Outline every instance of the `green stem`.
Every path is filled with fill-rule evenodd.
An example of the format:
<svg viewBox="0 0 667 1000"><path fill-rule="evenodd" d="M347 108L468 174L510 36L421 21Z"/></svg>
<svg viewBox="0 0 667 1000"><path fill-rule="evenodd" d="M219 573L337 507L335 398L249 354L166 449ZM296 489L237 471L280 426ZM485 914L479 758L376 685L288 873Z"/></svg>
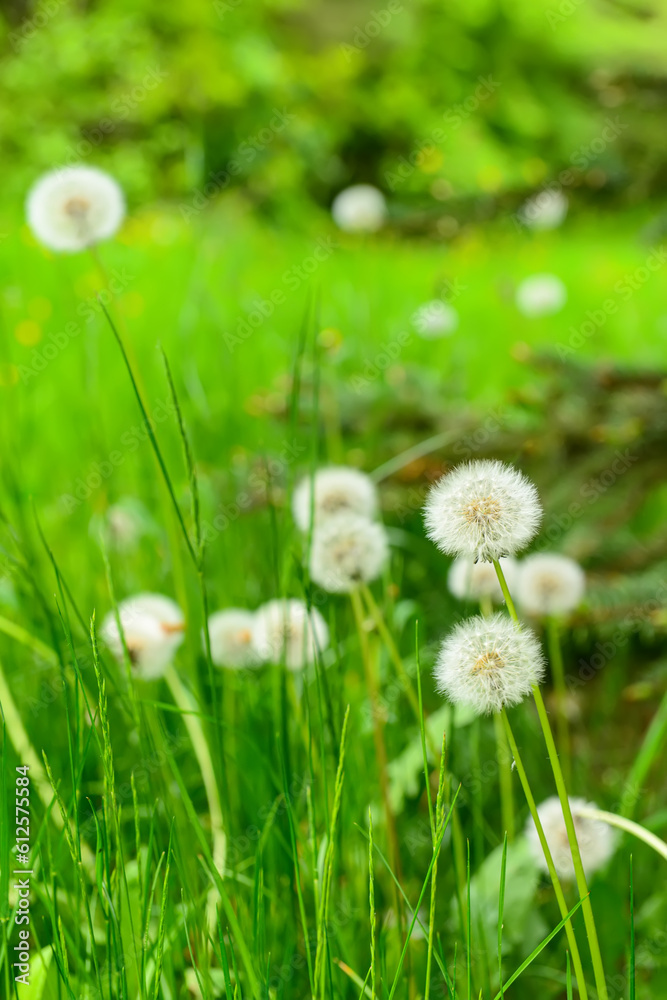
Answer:
<svg viewBox="0 0 667 1000"><path fill-rule="evenodd" d="M602 822L628 833L647 844L667 861L667 844L644 827L628 818L590 807L577 807L577 815Z"/></svg>
<svg viewBox="0 0 667 1000"><path fill-rule="evenodd" d="M505 709L502 709L500 716L511 749L522 786L533 821L535 825L545 858L561 915L564 919L569 912L563 891L544 832L520 753ZM588 994L582 965L574 930L569 919L565 925L566 935L571 954L581 1000L587 1000Z"/></svg>
<svg viewBox="0 0 667 1000"><path fill-rule="evenodd" d="M511 767L511 759L506 736L499 714L494 714L494 726L496 742L497 761L499 770L499 777L502 823L504 831L507 835L508 841L513 841L515 834L515 814Z"/></svg>
<svg viewBox="0 0 667 1000"><path fill-rule="evenodd" d="M598 937L586 878L582 861L568 795L545 705L539 688L534 684L533 694L544 736L564 817L575 873L576 881L580 896L583 900L582 907L593 965L599 1000L608 1000L608 994Z"/></svg>
<svg viewBox="0 0 667 1000"><path fill-rule="evenodd" d="M557 724L558 744L561 756L563 769L566 780L569 784L571 777L571 747L566 705L567 705L567 695L558 621L551 616L547 623L547 632L548 648L556 696L557 712Z"/></svg>
<svg viewBox="0 0 667 1000"><path fill-rule="evenodd" d="M515 622L519 623L518 615L507 585L503 570L500 564L497 560L493 560L493 563L510 616Z"/></svg>
<svg viewBox="0 0 667 1000"><path fill-rule="evenodd" d="M598 937L586 878L583 866L565 782L544 702L538 686L533 684L533 693L560 801L572 856L578 890L582 903L582 909L594 971L598 1000L608 1000L608 994ZM501 567L498 561L494 560L495 569L511 617L519 625L519 619Z"/></svg>
<svg viewBox="0 0 667 1000"><path fill-rule="evenodd" d="M349 593L360 643L362 660L371 708L375 749L378 766L380 788L386 818L388 839L392 866L400 881L401 873L399 844L394 817L389 798L388 761L384 736L383 711L380 701L378 681L365 628L363 607L359 591L355 589ZM396 912L398 917L401 912L398 896L396 894Z"/></svg>
<svg viewBox="0 0 667 1000"><path fill-rule="evenodd" d="M185 687L174 667L170 666L166 672L165 677L175 702L180 710L199 765L208 802L212 837L212 859L221 879L225 878L226 844L226 835L224 829L222 808L209 747L205 738L197 704L191 694ZM209 894L207 905L207 911L209 930L212 936L216 928L217 920L216 912L219 896L216 889L212 889Z"/></svg>
<svg viewBox="0 0 667 1000"><path fill-rule="evenodd" d="M513 841L515 834L515 814L511 770L511 763L506 736L499 716L494 713L494 726L496 745L496 756L499 772L499 783L502 825L509 841ZM483 617L490 617L493 612L491 599L487 594L480 598L480 611Z"/></svg>

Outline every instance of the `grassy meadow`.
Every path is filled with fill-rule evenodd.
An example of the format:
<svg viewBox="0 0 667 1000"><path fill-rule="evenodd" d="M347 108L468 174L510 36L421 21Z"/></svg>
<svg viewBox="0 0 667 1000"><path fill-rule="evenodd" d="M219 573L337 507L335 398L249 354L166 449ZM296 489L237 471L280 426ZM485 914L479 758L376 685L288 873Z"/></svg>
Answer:
<svg viewBox="0 0 667 1000"><path fill-rule="evenodd" d="M664 12L660 3L391 3L203 0L176 7L152 2L41 0L0 11L0 134L5 180L0 202L0 1000L663 1000L667 993L667 485L667 337L664 118ZM431 486L463 464L489 459L515 466L536 486L544 511L540 527L517 559L557 552L586 583L565 612L532 616L513 588L474 600L449 577L452 561L427 537L423 510ZM329 465L365 472L379 499L365 542L384 525L390 556L366 586L326 587L311 555L319 529L299 530L292 505L299 485ZM478 629L510 626L517 643L534 633L546 663L541 685L489 716L441 693L442 645L479 614ZM40 175L66 163L103 168L123 189L128 211L116 235L76 254L50 250L26 221L25 196ZM285 598L300 600L320 628L307 665L295 670L286 647L236 670L214 662L207 617L228 608L254 613L241 641L257 645L258 608ZM156 622L140 622L131 643L118 606L142 593L169 597L183 618L157 623L174 654L148 677L143 658ZM339 191L362 182L383 190L389 214L378 232L339 228L330 210ZM568 201L562 224L542 229L520 221L527 198L555 187ZM566 299L531 316L519 297L525 278L558 277ZM427 336L417 310L432 301L456 310L457 328ZM532 815L559 792L552 838L543 852ZM585 810L573 818L584 861L579 864L563 800ZM482 656L470 677L496 669Z"/></svg>
<svg viewBox="0 0 667 1000"><path fill-rule="evenodd" d="M428 952L432 995L467 996L492 996L560 921L553 895L521 836L528 813L515 775L516 832L506 848L502 964L497 959L498 900L503 842L492 722L449 707L433 689L430 670L440 636L473 610L447 592L448 563L424 537L420 510L428 482L461 459L498 456L517 463L535 478L548 511L538 548L571 553L589 569L589 591L564 645L573 702L573 792L618 811L665 683L660 648L665 613L644 605L663 577L659 538L666 505L648 413L665 415L663 384L641 374L658 370L667 333L659 275L635 274L652 251L642 218L574 220L556 233L532 234L506 226L469 226L454 246L339 234L323 214L308 231L284 238L230 201L191 226L173 208L139 212L98 256L56 257L40 248L22 225L1 247L7 282L3 296L3 490L2 671L23 726L19 737L5 714L3 780L7 789L28 744L48 761L59 800L47 810L39 800L33 814L32 983L30 997L120 997L307 996L319 961L318 996L368 996L372 933L377 996L423 996ZM427 728L422 731L382 634L366 616L364 639L377 666L399 852L393 871L378 782L370 704L350 602L309 585L289 507L295 479L329 462L375 471L392 547L391 565L373 590L415 692L419 673ZM96 293L118 325L190 539L195 531L177 416L158 343L167 356L194 459L205 548L203 578L208 608L253 607L283 595L312 599L332 628L332 645L318 669L295 674L270 664L256 671L208 671L203 650L201 580L189 553L126 368ZM222 798L228 857L222 883L211 876L208 804L182 712L163 681L131 681L102 647L96 669L89 629L111 606L139 590L170 594L185 610L188 633L175 661L210 746ZM630 997L630 856L634 866L637 997L659 997L666 979L662 862L647 845L627 837L591 888L611 995ZM435 939L428 945L432 843L428 797L435 801L439 767L429 744L425 779L421 731L448 742L443 807L457 812L457 836L444 835L434 901ZM569 976L562 930L507 990L507 997L565 996ZM570 298L559 317L527 320L513 304L516 281L537 270L559 274ZM461 327L449 338L426 342L410 323L415 307L444 288L456 302ZM539 802L554 792L534 712L522 705L512 713ZM667 825L658 743L632 811L659 836ZM104 520L110 505L121 503L138 514L141 537L128 548ZM592 310L611 295L620 307L593 335L569 342ZM6 920L16 905L5 863L1 903ZM617 451L632 456L622 475L604 475ZM3 958L5 995L13 994L7 934ZM217 894L217 932L207 925L206 899ZM268 313L254 329L242 325L259 305ZM373 816L372 883L369 879L369 808ZM601 671L593 654L612 643ZM410 944L404 949L413 912L419 913ZM326 248L311 275L315 246ZM4 857L12 841L5 815ZM579 499L581 517L563 514Z"/></svg>

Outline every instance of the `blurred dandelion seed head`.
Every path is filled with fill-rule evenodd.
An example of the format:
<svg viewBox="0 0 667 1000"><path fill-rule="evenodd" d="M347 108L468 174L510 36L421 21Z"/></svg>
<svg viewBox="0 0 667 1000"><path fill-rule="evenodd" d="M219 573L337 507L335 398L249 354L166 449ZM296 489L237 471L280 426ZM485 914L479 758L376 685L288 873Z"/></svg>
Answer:
<svg viewBox="0 0 667 1000"><path fill-rule="evenodd" d="M78 252L113 236L119 228L125 215L125 203L122 190L116 181L102 170L86 166L74 166L49 172L39 179L29 192L26 208L28 223L33 233L42 244L55 251Z"/></svg>
<svg viewBox="0 0 667 1000"><path fill-rule="evenodd" d="M412 324L420 336L425 339L434 339L449 335L455 332L459 324L459 318L457 310L447 302L437 299L424 304L416 310L412 317Z"/></svg>
<svg viewBox="0 0 667 1000"><path fill-rule="evenodd" d="M574 797L569 799L580 852L586 876L589 877L606 864L616 850L617 838L612 828L607 823L578 814L580 809L597 809L596 805L581 798ZM557 795L547 799L536 808L559 877L574 880L575 874L569 842L561 805ZM536 862L541 869L548 873L547 865L534 822L530 816L526 828L526 837Z"/></svg>
<svg viewBox="0 0 667 1000"><path fill-rule="evenodd" d="M517 288L516 297L516 305L520 312L528 318L536 318L555 314L563 308L567 300L567 288L560 278L552 274L537 274L524 279Z"/></svg>
<svg viewBox="0 0 667 1000"><path fill-rule="evenodd" d="M310 570L313 581L328 592L337 593L349 592L362 583L369 583L380 575L389 558L389 548L386 531L382 525L357 514L346 512L331 517L315 529L312 542Z"/></svg>
<svg viewBox="0 0 667 1000"><path fill-rule="evenodd" d="M307 531L311 522L311 507L315 525L334 515L347 512L371 519L375 517L378 505L376 488L370 477L356 469L343 466L333 466L320 469L311 477L305 477L295 489L292 503L294 520L301 531Z"/></svg>
<svg viewBox="0 0 667 1000"><path fill-rule="evenodd" d="M253 644L253 633L255 622L255 614L245 609L229 608L216 612L210 616L208 622L212 661L217 667L233 669L253 668L261 664L261 658Z"/></svg>
<svg viewBox="0 0 667 1000"><path fill-rule="evenodd" d="M484 598L488 598L500 604L503 600L503 595L493 563L480 561L474 562L470 557L460 557L455 560L450 568L448 576L448 585L452 594L460 600L478 600ZM512 592L517 578L518 564L516 560L510 557L504 557L500 562L510 592Z"/></svg>
<svg viewBox="0 0 667 1000"><path fill-rule="evenodd" d="M331 209L333 218L336 224L341 230L358 233L365 232L377 232L385 222L387 214L387 208L385 198L381 191L372 185L364 184L349 186L339 193L334 200Z"/></svg>
<svg viewBox="0 0 667 1000"><path fill-rule="evenodd" d="M539 192L527 200L520 209L519 216L524 225L533 230L549 230L557 228L563 221L568 211L568 200L566 196L561 190L548 188Z"/></svg>
<svg viewBox="0 0 667 1000"><path fill-rule="evenodd" d="M537 616L555 616L569 614L578 607L585 593L586 580L584 571L577 562L566 556L554 553L537 553L527 557L520 565L516 591L517 601L526 613Z"/></svg>
<svg viewBox="0 0 667 1000"><path fill-rule="evenodd" d="M329 646L329 632L328 627L321 614L314 608L308 609L305 603L297 599L277 600L268 602L257 610L253 626L253 647L259 658L275 663L284 663L289 670L297 671L314 662L317 655Z"/></svg>
<svg viewBox="0 0 667 1000"><path fill-rule="evenodd" d="M176 650L183 641L185 625L183 613L176 603L163 595L142 593L121 602L118 606L118 614L130 658L137 675L143 679L150 680L162 676L174 657ZM106 615L99 633L118 662L123 663L123 646L114 611Z"/></svg>

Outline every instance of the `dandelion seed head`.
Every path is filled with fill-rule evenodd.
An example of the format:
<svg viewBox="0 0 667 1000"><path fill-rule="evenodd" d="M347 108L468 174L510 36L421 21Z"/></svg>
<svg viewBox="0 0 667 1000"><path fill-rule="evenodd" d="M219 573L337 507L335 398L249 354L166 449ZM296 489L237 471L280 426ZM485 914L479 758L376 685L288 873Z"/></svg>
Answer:
<svg viewBox="0 0 667 1000"><path fill-rule="evenodd" d="M480 460L459 466L439 480L430 490L425 505L424 517L428 535L443 552L486 562L516 553L532 539L540 523L542 512L536 488L525 476L513 467L494 460Z"/></svg>
<svg viewBox="0 0 667 1000"><path fill-rule="evenodd" d="M528 318L535 318L554 314L560 311L567 301L567 288L560 278L551 274L537 274L524 279L518 286L516 294L516 304L521 313Z"/></svg>
<svg viewBox="0 0 667 1000"><path fill-rule="evenodd" d="M229 608L214 613L209 618L208 622L212 661L217 667L233 669L253 668L260 665L261 659L253 643L253 633L255 622L255 614L245 609Z"/></svg>
<svg viewBox="0 0 667 1000"><path fill-rule="evenodd" d="M332 204L332 216L338 227L342 230L350 232L376 232L381 228L385 221L387 213L386 201L381 191L372 185L364 184L358 184L346 188L337 195Z"/></svg>
<svg viewBox="0 0 667 1000"><path fill-rule="evenodd" d="M520 562L516 593L517 601L526 613L537 616L556 616L569 614L578 607L584 595L586 583L585 573L576 561L566 556L554 553L537 553L527 557Z"/></svg>
<svg viewBox="0 0 667 1000"><path fill-rule="evenodd" d="M520 627L502 612L489 617L476 616L458 624L443 642L434 669L437 688L455 704L471 705L481 714L488 714L519 703L531 693L532 686L540 683L544 673L544 659L538 640L531 630Z"/></svg>
<svg viewBox="0 0 667 1000"><path fill-rule="evenodd" d="M556 228L563 222L568 210L568 199L561 190L544 189L527 200L520 209L519 215L522 222L529 228L537 231L542 230L550 230Z"/></svg>
<svg viewBox="0 0 667 1000"><path fill-rule="evenodd" d="M424 304L416 310L412 317L412 323L419 335L425 339L434 339L449 335L455 332L459 324L459 318L457 310L447 302L437 299Z"/></svg>
<svg viewBox="0 0 667 1000"><path fill-rule="evenodd" d="M452 594L460 600L477 600L488 598L497 603L502 603L504 599L494 565L490 562L474 562L470 557L459 557L453 562L448 575L448 585ZM513 593L519 565L516 560L511 557L500 558L500 564L510 592Z"/></svg>
<svg viewBox="0 0 667 1000"><path fill-rule="evenodd" d="M301 531L308 531L311 519L311 506L315 524L319 524L331 516L343 513L353 513L371 519L375 517L378 505L376 487L368 475L354 468L342 466L331 466L318 469L312 478L308 476L301 480L294 492L292 503L294 520Z"/></svg>
<svg viewBox="0 0 667 1000"><path fill-rule="evenodd" d="M574 797L569 800L584 870L588 877L604 866L612 856L616 848L617 838L613 830L608 824L579 814L579 809L597 809L596 805L581 798ZM562 878L575 880L575 872L565 823L559 798L555 796L547 799L536 808L558 875ZM526 835L531 851L539 867L548 872L546 861L533 820L530 816L526 826Z"/></svg>
<svg viewBox="0 0 667 1000"><path fill-rule="evenodd" d="M261 659L275 663L284 663L289 670L297 671L314 662L318 654L326 649L329 643L329 631L326 623L317 609L311 608L309 612L305 603L297 599L277 600L271 601L259 608L255 614L253 633L253 647Z"/></svg>
<svg viewBox="0 0 667 1000"><path fill-rule="evenodd" d="M382 525L357 514L345 512L333 516L315 528L312 541L310 564L311 577L316 584L331 593L348 593L363 583L369 583L380 575L389 558L389 548L386 531Z"/></svg>
<svg viewBox="0 0 667 1000"><path fill-rule="evenodd" d="M122 190L116 181L102 170L87 166L73 166L48 172L38 180L29 192L26 208L28 224L39 241L52 250L70 252L77 252L111 237L119 229L125 214L125 204Z"/></svg>
<svg viewBox="0 0 667 1000"><path fill-rule="evenodd" d="M182 611L174 601L162 595L147 593L142 593L122 601L118 606L118 612L130 659L137 675L146 680L154 679L163 675L184 638L185 623ZM123 647L115 615L112 610L106 615L99 633L120 665L124 662Z"/></svg>

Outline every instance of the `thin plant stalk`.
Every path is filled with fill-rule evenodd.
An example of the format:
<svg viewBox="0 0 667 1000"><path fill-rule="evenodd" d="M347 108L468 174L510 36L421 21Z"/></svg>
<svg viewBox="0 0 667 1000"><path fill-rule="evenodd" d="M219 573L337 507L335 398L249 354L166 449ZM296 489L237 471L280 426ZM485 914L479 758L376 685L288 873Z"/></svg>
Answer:
<svg viewBox="0 0 667 1000"><path fill-rule="evenodd" d="M205 738L196 703L190 693L183 684L174 667L170 666L166 671L165 678L175 702L180 710L199 765L208 801L211 826L213 862L221 878L224 879L227 842L224 828L221 802L209 747ZM211 935L216 928L217 918L216 910L219 898L218 891L214 888L209 891L207 902L207 919Z"/></svg>
<svg viewBox="0 0 667 1000"><path fill-rule="evenodd" d="M371 810L369 808L369 898L370 920L370 932L371 938L370 942L371 964L370 970L371 980L371 1000L376 1000L376 918L374 876L373 845L373 831Z"/></svg>
<svg viewBox="0 0 667 1000"><path fill-rule="evenodd" d="M554 617L549 617L547 624L547 642L556 698L557 712L557 740L564 773L567 783L571 781L571 765L572 759L569 726L567 716L567 694L563 661L560 639L560 624Z"/></svg>
<svg viewBox="0 0 667 1000"><path fill-rule="evenodd" d="M435 823L432 827L432 837L433 851L436 855L432 869L428 937L427 963L424 1000L429 1000L431 982L435 927L437 870L438 832L441 828L445 818L445 811L444 796L446 785L445 752L445 734L443 734L443 741L440 765L438 788L436 799ZM427 788L427 793L430 801L430 792Z"/></svg>
<svg viewBox="0 0 667 1000"><path fill-rule="evenodd" d="M511 764L511 757L506 735L499 715L497 713L493 715L496 744L496 749L499 777L501 813L503 830L507 835L508 842L515 838L515 808L513 790Z"/></svg>
<svg viewBox="0 0 667 1000"><path fill-rule="evenodd" d="M663 859L667 860L667 843L641 825L623 816L586 806L577 807L577 815L608 824L629 834L644 842L660 855Z"/></svg>
<svg viewBox="0 0 667 1000"><path fill-rule="evenodd" d="M563 891L546 838L522 759L505 709L503 708L499 716L504 727L531 816L536 828L556 897L561 917L565 918L569 912ZM569 919L565 925L565 930L574 968L581 1000L587 1000L588 993L579 951L573 927Z"/></svg>
<svg viewBox="0 0 667 1000"><path fill-rule="evenodd" d="M502 827L509 841L513 841L515 834L515 810L511 769L511 759L506 737L502 723L498 715L494 713L494 732L496 744L496 757L498 768ZM488 595L483 595L480 599L480 611L483 617L490 617L493 611L491 599Z"/></svg>
<svg viewBox="0 0 667 1000"><path fill-rule="evenodd" d="M388 760L384 736L383 715L379 694L379 688L376 671L364 625L364 613L359 590L351 590L350 597L359 638L366 683L371 704L375 748L378 765L380 787L386 819L392 865L400 880L401 874L399 845L394 816L389 799ZM397 908L397 914L401 911Z"/></svg>
<svg viewBox="0 0 667 1000"><path fill-rule="evenodd" d="M586 878L583 866L567 790L559 758L541 691L537 685L533 685L532 690L551 765L562 810L575 872L577 886L582 903L582 908L593 966L598 1000L608 1000L608 992L595 921ZM519 625L519 619L506 582L502 568L497 560L493 560L500 585L511 617Z"/></svg>

